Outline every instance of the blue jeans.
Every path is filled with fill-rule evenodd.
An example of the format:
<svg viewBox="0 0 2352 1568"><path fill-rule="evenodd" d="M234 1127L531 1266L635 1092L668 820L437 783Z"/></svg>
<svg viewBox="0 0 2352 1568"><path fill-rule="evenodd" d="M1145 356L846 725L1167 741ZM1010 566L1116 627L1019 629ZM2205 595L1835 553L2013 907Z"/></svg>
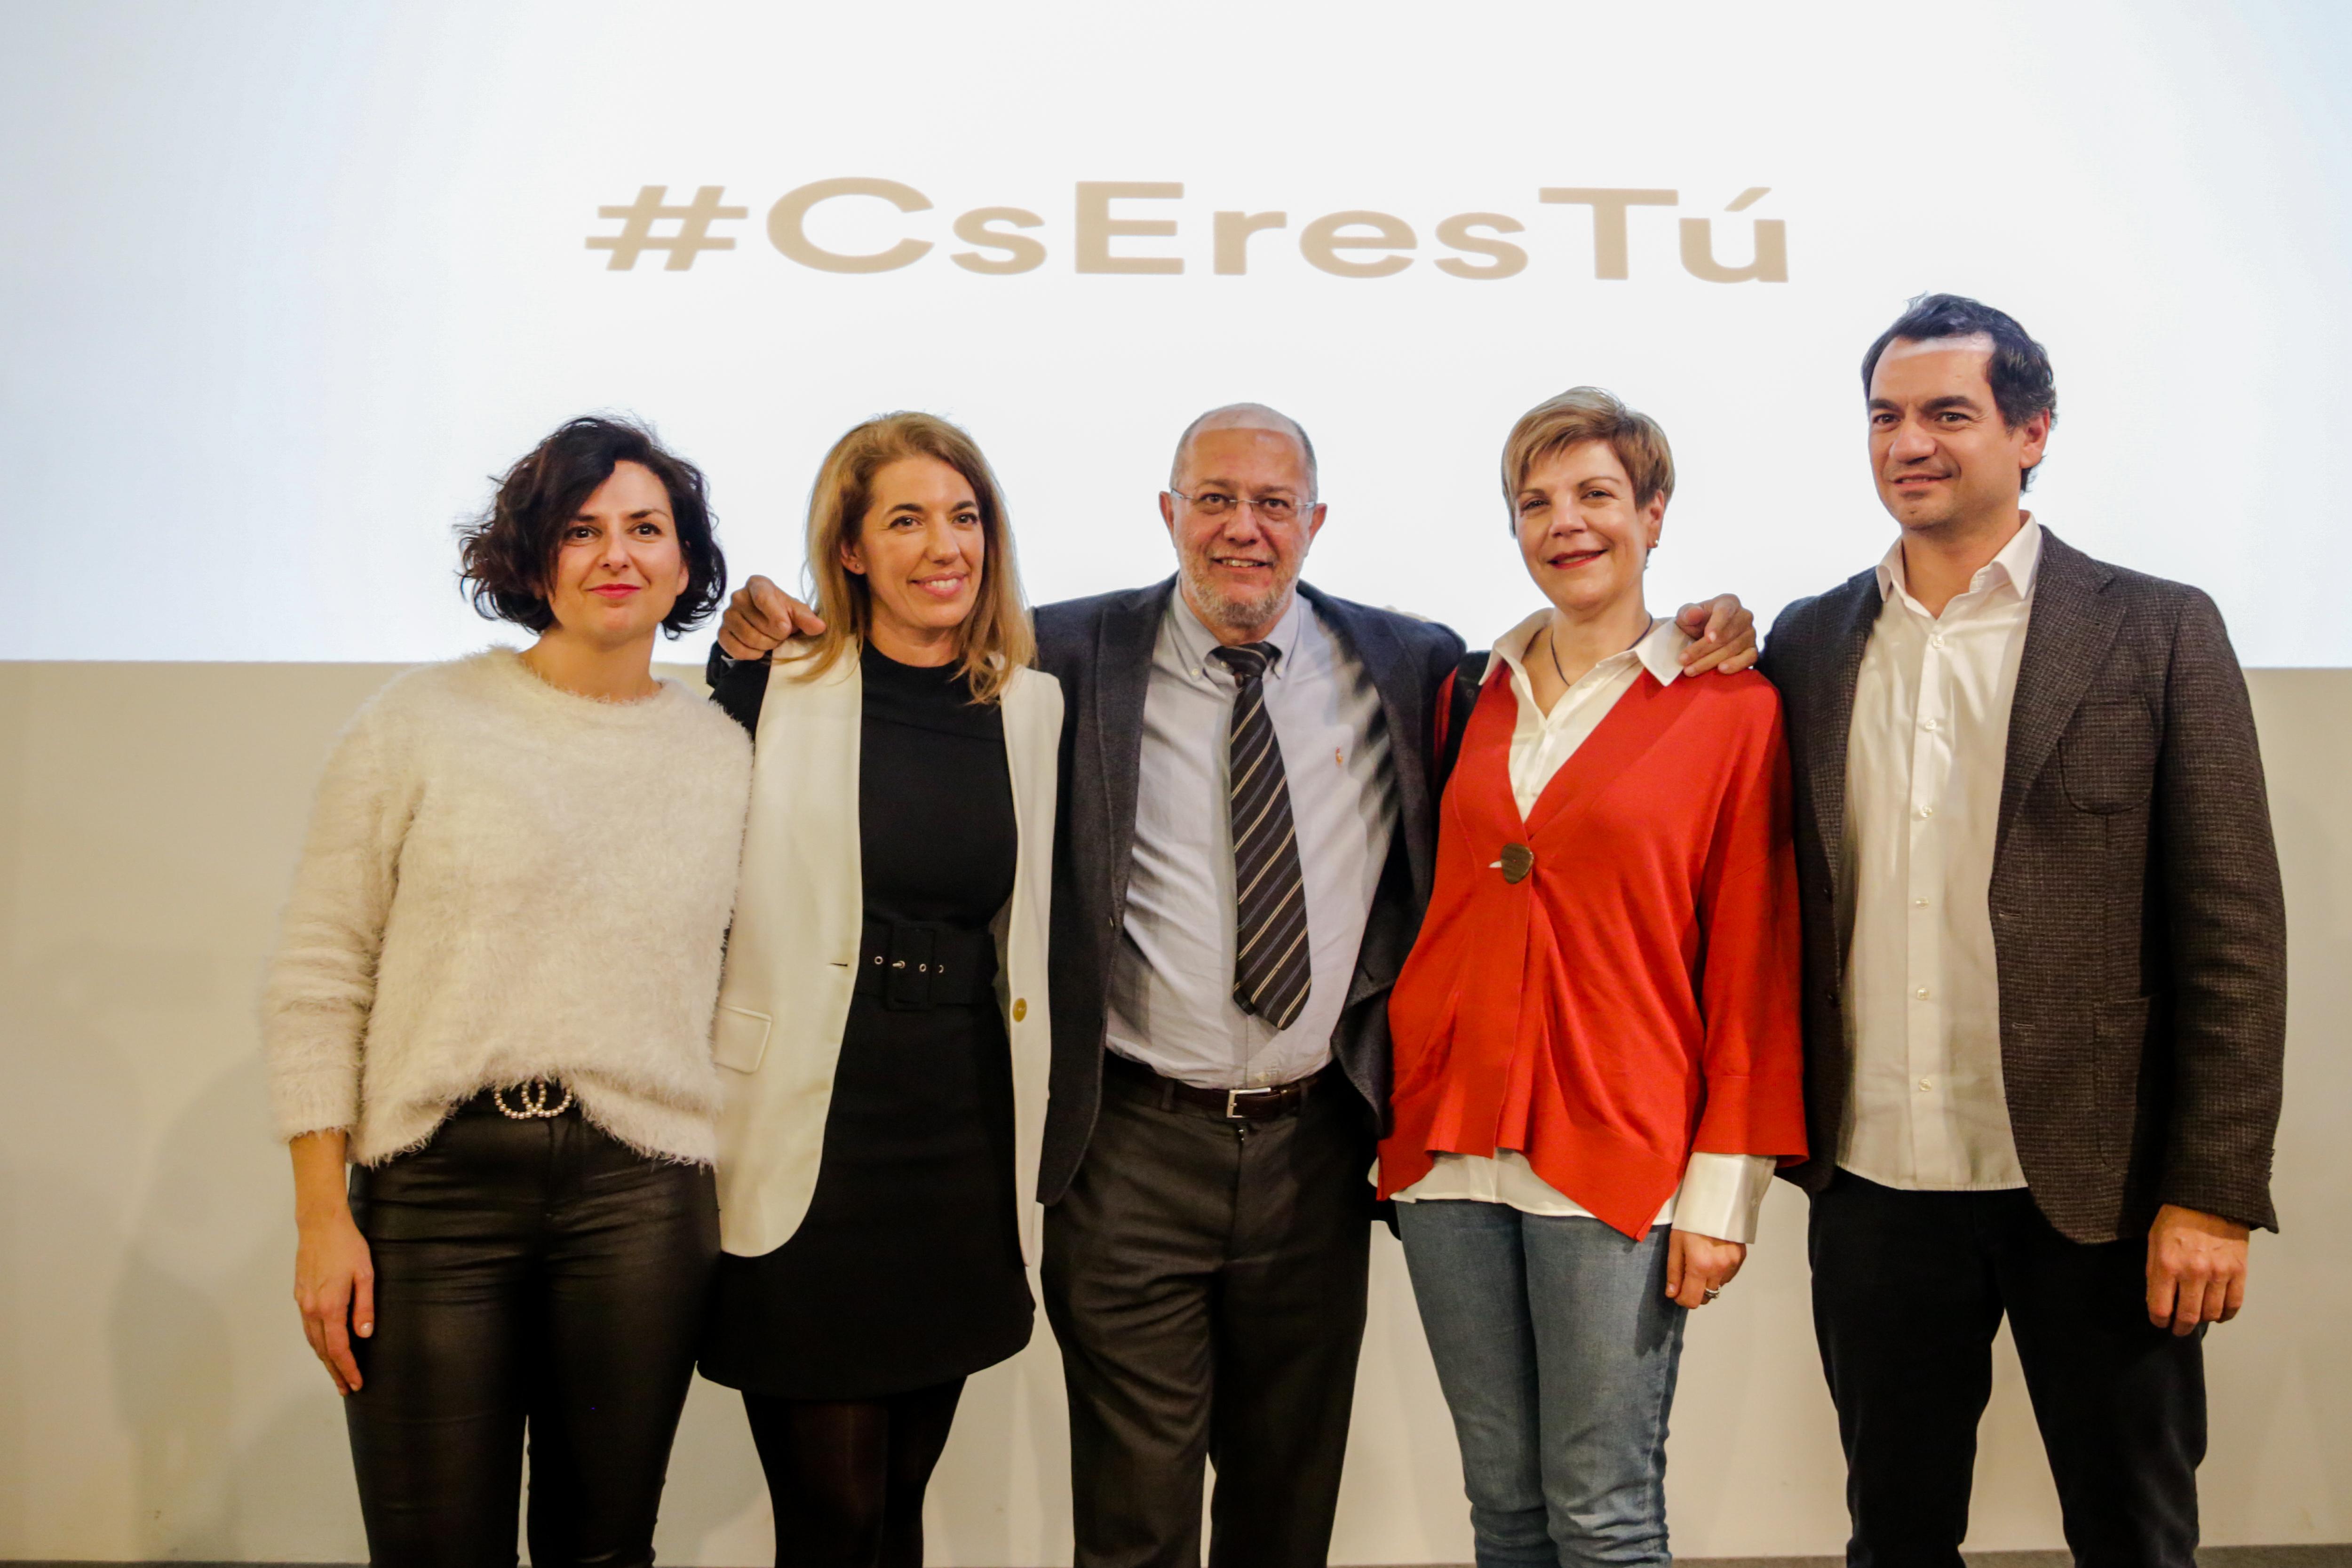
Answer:
<svg viewBox="0 0 2352 1568"><path fill-rule="evenodd" d="M1670 1229L1662 1225L1636 1242L1593 1218L1530 1215L1499 1204L1447 1200L1397 1205L1401 1236L1423 1321L1461 1449L1479 1566L1670 1563L1664 1500L1664 1446L1686 1311L1664 1296Z"/></svg>

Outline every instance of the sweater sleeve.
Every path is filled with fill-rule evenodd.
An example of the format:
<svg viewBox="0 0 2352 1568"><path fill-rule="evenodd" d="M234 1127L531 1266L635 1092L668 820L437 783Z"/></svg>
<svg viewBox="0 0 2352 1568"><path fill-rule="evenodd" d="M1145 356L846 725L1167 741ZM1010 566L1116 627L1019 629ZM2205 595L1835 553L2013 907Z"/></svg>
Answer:
<svg viewBox="0 0 2352 1568"><path fill-rule="evenodd" d="M1770 707L1748 721L1717 810L1700 888L1702 956L1700 995L1705 1022L1702 1063L1706 1094L1693 1146L1698 1152L1772 1156L1787 1163L1805 1154L1800 1004L1801 948L1792 837L1792 806L1786 744L1777 694L1765 688Z"/></svg>
<svg viewBox="0 0 2352 1568"><path fill-rule="evenodd" d="M376 969L408 815L403 793L381 760L370 713L363 712L340 741L328 763L283 919L280 941L265 984L260 1017L273 1110L280 1135L289 1140L311 1131L353 1128L359 1120L362 1047L375 991Z"/></svg>

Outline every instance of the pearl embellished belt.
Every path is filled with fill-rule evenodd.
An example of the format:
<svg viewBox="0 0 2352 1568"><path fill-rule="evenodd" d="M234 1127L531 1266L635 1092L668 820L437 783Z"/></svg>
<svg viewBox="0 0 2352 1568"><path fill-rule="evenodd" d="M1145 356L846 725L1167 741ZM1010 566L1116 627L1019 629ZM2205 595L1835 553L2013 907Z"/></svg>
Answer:
<svg viewBox="0 0 2352 1568"><path fill-rule="evenodd" d="M572 1111L578 1103L572 1089L559 1079L535 1077L527 1080L483 1089L456 1109L458 1114L488 1115L494 1111L509 1120L520 1121L551 1121Z"/></svg>

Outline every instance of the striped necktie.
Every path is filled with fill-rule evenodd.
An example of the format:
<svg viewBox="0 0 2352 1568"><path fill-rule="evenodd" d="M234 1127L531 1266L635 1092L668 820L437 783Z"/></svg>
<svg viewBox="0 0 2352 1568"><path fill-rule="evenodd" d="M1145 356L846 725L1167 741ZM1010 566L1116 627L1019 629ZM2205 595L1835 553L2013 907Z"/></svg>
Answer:
<svg viewBox="0 0 2352 1568"><path fill-rule="evenodd" d="M1281 651L1264 642L1212 650L1235 679L1236 691L1229 730L1229 805L1236 889L1234 1000L1278 1031L1295 1022L1310 994L1311 968L1306 902L1289 794L1279 744L1265 703L1263 678Z"/></svg>

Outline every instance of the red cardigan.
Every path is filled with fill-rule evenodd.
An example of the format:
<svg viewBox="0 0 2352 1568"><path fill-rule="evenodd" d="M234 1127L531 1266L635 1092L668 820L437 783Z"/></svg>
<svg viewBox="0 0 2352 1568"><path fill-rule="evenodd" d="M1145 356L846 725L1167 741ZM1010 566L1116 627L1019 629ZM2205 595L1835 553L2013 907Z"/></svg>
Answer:
<svg viewBox="0 0 2352 1568"><path fill-rule="evenodd" d="M1517 1149L1548 1184L1628 1237L1644 1235L1696 1151L1798 1160L1805 1154L1799 1006L1801 950L1788 763L1778 693L1760 675L1686 677L1663 686L1645 670L1547 785L1524 822L1507 773L1517 702L1507 679L1490 679L1473 712L1441 810L1440 847L1432 905L1389 1005L1395 1055L1393 1133L1381 1143L1379 1189L1385 1198L1422 1179L1440 1152L1485 1156ZM1509 845L1533 850L1532 871L1514 884L1498 867Z"/></svg>

